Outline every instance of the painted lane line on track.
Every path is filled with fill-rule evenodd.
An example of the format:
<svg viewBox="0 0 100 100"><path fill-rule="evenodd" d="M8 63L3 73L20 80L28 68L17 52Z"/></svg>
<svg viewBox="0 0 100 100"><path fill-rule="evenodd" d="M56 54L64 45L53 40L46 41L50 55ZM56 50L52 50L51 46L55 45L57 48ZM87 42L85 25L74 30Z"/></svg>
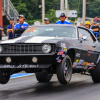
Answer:
<svg viewBox="0 0 100 100"><path fill-rule="evenodd" d="M18 73L20 74L15 74L11 75L10 79L21 78L22 77L34 75L34 72L33 74L29 73L30 74L24 73Z"/></svg>

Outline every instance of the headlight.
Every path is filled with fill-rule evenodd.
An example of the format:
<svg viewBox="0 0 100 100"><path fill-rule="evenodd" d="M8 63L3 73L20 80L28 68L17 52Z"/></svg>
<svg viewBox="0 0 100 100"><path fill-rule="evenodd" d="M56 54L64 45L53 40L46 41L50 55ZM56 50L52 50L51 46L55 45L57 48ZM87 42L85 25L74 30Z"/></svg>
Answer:
<svg viewBox="0 0 100 100"><path fill-rule="evenodd" d="M0 54L2 51L2 46L0 44Z"/></svg>
<svg viewBox="0 0 100 100"><path fill-rule="evenodd" d="M47 44L46 44L42 46L42 51L45 53L49 53L51 50L51 45Z"/></svg>

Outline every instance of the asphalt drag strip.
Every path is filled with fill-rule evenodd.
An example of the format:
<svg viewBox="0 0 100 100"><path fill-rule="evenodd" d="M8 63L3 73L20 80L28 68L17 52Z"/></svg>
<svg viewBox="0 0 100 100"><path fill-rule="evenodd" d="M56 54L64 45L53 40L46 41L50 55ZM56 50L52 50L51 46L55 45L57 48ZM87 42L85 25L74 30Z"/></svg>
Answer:
<svg viewBox="0 0 100 100"><path fill-rule="evenodd" d="M0 100L100 100L100 84L94 84L91 78L91 76L82 75L78 74L74 74L70 83L71 84L65 85L61 85L58 81L56 75L53 76L52 80L48 83L38 83L35 77L35 75L28 76L20 78L16 78L9 81L8 84L4 85L0 85Z"/></svg>

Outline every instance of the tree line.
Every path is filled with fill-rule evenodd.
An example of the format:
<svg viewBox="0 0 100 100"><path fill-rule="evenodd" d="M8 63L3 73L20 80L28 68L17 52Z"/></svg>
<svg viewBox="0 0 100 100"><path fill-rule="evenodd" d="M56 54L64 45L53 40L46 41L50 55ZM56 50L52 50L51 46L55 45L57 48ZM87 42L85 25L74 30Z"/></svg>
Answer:
<svg viewBox="0 0 100 100"><path fill-rule="evenodd" d="M36 20L42 21L42 8L38 8L40 7L38 6L42 4L42 0L11 0L13 4L17 10L19 14L23 14L25 16L27 20L26 20L29 24L33 24ZM45 16L49 18L51 23L55 23L58 20L60 20L55 17L55 10L59 10L60 8L60 0L45 0L45 14L46 12ZM86 0L87 2L86 7L87 5L86 12L86 16L89 17L96 17L94 16L100 17L100 9L99 4L100 6L100 1L98 0ZM83 0L68 0L69 8L71 10L77 10L78 12L78 17L82 17L82 10ZM76 19L74 18L69 18L73 21Z"/></svg>

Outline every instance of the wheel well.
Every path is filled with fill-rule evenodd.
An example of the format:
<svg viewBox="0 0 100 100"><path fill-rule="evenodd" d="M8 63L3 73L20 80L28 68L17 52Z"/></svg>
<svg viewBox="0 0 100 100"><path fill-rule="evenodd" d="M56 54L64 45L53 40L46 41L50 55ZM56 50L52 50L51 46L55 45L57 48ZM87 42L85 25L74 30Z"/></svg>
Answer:
<svg viewBox="0 0 100 100"><path fill-rule="evenodd" d="M69 49L67 53L67 55L71 58L72 64L74 62L75 54L75 50L73 49Z"/></svg>

